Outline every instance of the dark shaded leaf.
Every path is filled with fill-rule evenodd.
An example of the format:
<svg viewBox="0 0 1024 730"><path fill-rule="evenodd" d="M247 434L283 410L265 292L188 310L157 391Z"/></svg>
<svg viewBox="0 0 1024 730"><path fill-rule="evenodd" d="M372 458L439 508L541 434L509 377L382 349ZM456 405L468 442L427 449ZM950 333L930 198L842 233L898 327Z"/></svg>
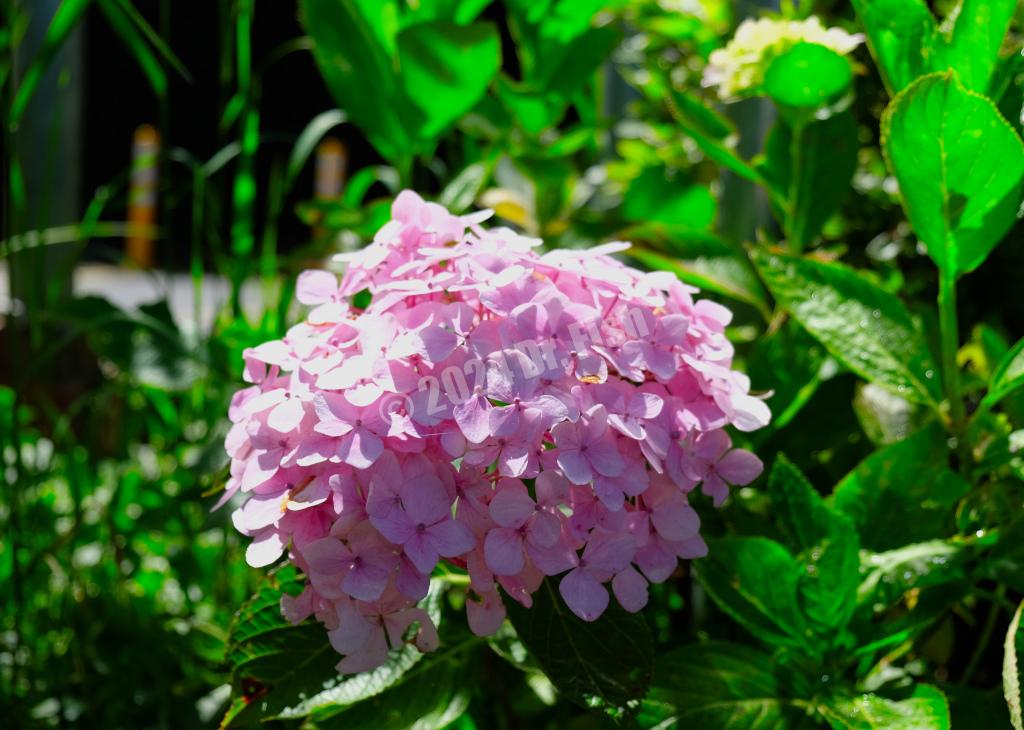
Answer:
<svg viewBox="0 0 1024 730"><path fill-rule="evenodd" d="M952 522L953 508L969 489L969 485L948 467L949 449L944 431L933 423L909 437L877 451L862 462L838 484L832 497L833 505L854 522L865 548L882 551L947 535ZM908 514L914 514L912 521L907 519Z"/></svg>
<svg viewBox="0 0 1024 730"><path fill-rule="evenodd" d="M811 695L805 679L781 666L767 653L738 644L713 642L705 644L693 644L676 649L658 657L655 667L655 678L650 691L644 701L639 719L642 726L691 728L695 730L720 730L727 727L748 730L791 730L817 727L809 702L802 699Z"/></svg>
<svg viewBox="0 0 1024 730"><path fill-rule="evenodd" d="M533 597L534 605L527 610L511 599L505 600L509 617L520 639L559 692L584 707L600 708L614 715L632 714L647 690L652 678L654 655L653 641L649 627L642 616L627 613L614 601L597 621L585 622L576 617L564 603L553 580L547 579Z"/></svg>
<svg viewBox="0 0 1024 730"><path fill-rule="evenodd" d="M758 639L768 644L797 648L809 653L821 652L825 647L816 646L813 640L813 631L799 606L800 585L805 573L804 567L780 544L770 539L755 537L731 537L711 542L707 557L695 563L698 577L717 605Z"/></svg>

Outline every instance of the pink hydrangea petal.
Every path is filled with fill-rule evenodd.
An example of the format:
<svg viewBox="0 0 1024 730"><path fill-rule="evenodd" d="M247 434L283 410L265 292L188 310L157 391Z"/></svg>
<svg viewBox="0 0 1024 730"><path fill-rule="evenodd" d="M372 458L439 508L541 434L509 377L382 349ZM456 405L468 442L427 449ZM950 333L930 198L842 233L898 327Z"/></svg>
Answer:
<svg viewBox="0 0 1024 730"><path fill-rule="evenodd" d="M305 415L305 407L303 401L297 398L289 398L277 405L267 415L267 425L281 433L287 433L299 427Z"/></svg>
<svg viewBox="0 0 1024 730"><path fill-rule="evenodd" d="M358 428L347 435L339 442L338 455L344 462L358 469L368 469L383 452L383 443L379 437L363 428Z"/></svg>
<svg viewBox="0 0 1024 730"><path fill-rule="evenodd" d="M329 299L338 292L338 280L333 274L320 270L306 270L299 275L296 285L296 297L300 303L307 305L321 304Z"/></svg>
<svg viewBox="0 0 1024 730"><path fill-rule="evenodd" d="M567 479L575 484L582 485L588 484L593 479L593 472L589 461L578 451L559 451L557 455L557 464Z"/></svg>
<svg viewBox="0 0 1024 730"><path fill-rule="evenodd" d="M622 457L615 445L614 441L608 440L603 440L587 449L586 456L590 463L597 472L607 477L615 477L622 473L624 466Z"/></svg>
<svg viewBox="0 0 1024 730"><path fill-rule="evenodd" d="M501 628L506 616L505 608L497 591L492 591L482 595L479 601L471 599L466 601L467 618L471 630L475 635L483 637L494 635Z"/></svg>
<svg viewBox="0 0 1024 730"><path fill-rule="evenodd" d="M523 551L523 538L516 530L505 528L496 528L488 531L484 544L485 561L487 566L495 575L504 576L516 575L523 570L525 563Z"/></svg>
<svg viewBox="0 0 1024 730"><path fill-rule="evenodd" d="M397 590L403 595L413 601L419 601L427 595L429 588L429 576L417 569L408 559L403 557L400 561L395 583Z"/></svg>
<svg viewBox="0 0 1024 730"><path fill-rule="evenodd" d="M701 488L703 492L712 498L713 503L716 507L721 505L728 496L729 490L728 485L714 472L710 472L701 483Z"/></svg>
<svg viewBox="0 0 1024 730"><path fill-rule="evenodd" d="M285 544L280 534L272 528L268 528L254 539L246 549L246 563L253 568L261 568L272 564L282 556L284 552Z"/></svg>
<svg viewBox="0 0 1024 730"><path fill-rule="evenodd" d="M763 472L763 463L754 453L741 449L733 449L724 456L715 466L717 473L726 481L734 485L741 486L747 485Z"/></svg>
<svg viewBox="0 0 1024 730"><path fill-rule="evenodd" d="M342 674L352 674L369 671L383 664L387 661L389 650L385 633L381 627L373 627L363 644L355 651L349 654L336 665L337 671ZM337 649L336 644L331 644Z"/></svg>
<svg viewBox="0 0 1024 730"><path fill-rule="evenodd" d="M436 551L443 557L454 557L459 556L471 550L475 544L475 539L471 530L463 523L450 519L446 519L429 527L426 532Z"/></svg>
<svg viewBox="0 0 1024 730"><path fill-rule="evenodd" d="M530 516L534 513L536 506L534 502L530 497L524 485L519 480L509 479L503 480L489 505L489 512L492 519L499 525L503 527L517 528L523 525Z"/></svg>
<svg viewBox="0 0 1024 730"><path fill-rule="evenodd" d="M594 621L602 615L609 603L609 595L607 589L582 568L576 568L565 575L559 583L559 591L567 606L581 619L585 621Z"/></svg>
<svg viewBox="0 0 1024 730"><path fill-rule="evenodd" d="M660 535L669 540L685 540L698 532L700 523L697 513L682 499L668 501L658 506L651 515L651 520Z"/></svg>
<svg viewBox="0 0 1024 730"><path fill-rule="evenodd" d="M349 568L353 556L347 547L338 539L331 537L327 537L308 543L302 550L302 554L312 571L326 575L340 574Z"/></svg>
<svg viewBox="0 0 1024 730"><path fill-rule="evenodd" d="M648 583L634 568L629 567L616 575L612 581L613 591L618 602L628 612L635 613L643 609L648 601Z"/></svg>
<svg viewBox="0 0 1024 730"><path fill-rule="evenodd" d="M387 585L391 572L382 565L376 565L366 562L353 565L341 582L341 588L350 596L359 600L368 601L375 601L380 597Z"/></svg>
<svg viewBox="0 0 1024 730"><path fill-rule="evenodd" d="M414 530L413 534L404 542L403 546L405 554L413 564L421 573L429 574L437 564L440 556L433 542L426 533Z"/></svg>

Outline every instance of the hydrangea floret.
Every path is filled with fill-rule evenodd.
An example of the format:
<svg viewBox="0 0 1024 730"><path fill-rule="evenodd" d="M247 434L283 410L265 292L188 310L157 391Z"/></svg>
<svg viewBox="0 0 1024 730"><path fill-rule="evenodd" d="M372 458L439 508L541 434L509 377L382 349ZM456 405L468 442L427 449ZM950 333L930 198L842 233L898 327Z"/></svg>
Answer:
<svg viewBox="0 0 1024 730"><path fill-rule="evenodd" d="M404 642L429 652L438 645L437 629L418 603L426 596L431 574L439 570L466 575L468 625L480 636L498 631L509 599L528 607L546 575L553 577L567 606L584 621L597 620L613 598L631 613L645 607L649 584L666 581L680 560L707 553L689 496L698 486L720 505L733 485L746 485L762 471L759 458L732 445L726 426L749 432L768 423L770 410L732 366L733 348L723 332L732 315L667 272L642 273L612 258L628 244L538 253L540 242L505 228L482 228L487 212L458 217L408 191L396 197L391 219L364 250L342 256L344 275L309 270L298 277L297 296L309 315L282 338L245 351L244 377L251 385L233 396L226 447L232 463L224 503L238 493L233 525L251 540L246 555L250 565L264 568L286 554L308 579L302 594L282 599L282 612L295 623L315 614L342 658L337 667L343 674L372 669Z"/></svg>
<svg viewBox="0 0 1024 730"><path fill-rule="evenodd" d="M840 55L847 55L865 40L863 34L851 34L840 28L825 28L818 17L812 16L805 20L759 19L746 19L739 25L733 38L725 47L712 52L703 77L703 86L716 86L721 100L732 100L756 92L762 86L767 69L772 60L799 43L809 43L823 46Z"/></svg>

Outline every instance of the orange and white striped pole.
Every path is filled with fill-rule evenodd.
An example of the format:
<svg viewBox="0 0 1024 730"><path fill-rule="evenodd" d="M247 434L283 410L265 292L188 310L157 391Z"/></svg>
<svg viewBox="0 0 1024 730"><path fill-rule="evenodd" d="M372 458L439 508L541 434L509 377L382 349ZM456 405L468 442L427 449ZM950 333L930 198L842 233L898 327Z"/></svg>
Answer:
<svg viewBox="0 0 1024 730"><path fill-rule="evenodd" d="M126 259L138 267L147 268L152 267L157 208L158 162L160 147L159 132L151 125L145 124L136 128L133 139L131 175L128 205L128 237L126 241Z"/></svg>

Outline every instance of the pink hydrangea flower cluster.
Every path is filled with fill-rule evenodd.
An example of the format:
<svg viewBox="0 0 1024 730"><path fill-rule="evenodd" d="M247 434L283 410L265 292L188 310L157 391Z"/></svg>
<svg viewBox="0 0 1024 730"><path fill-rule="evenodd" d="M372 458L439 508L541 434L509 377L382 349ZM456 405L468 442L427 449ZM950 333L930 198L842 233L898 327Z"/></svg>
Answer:
<svg viewBox="0 0 1024 730"><path fill-rule="evenodd" d="M392 217L366 249L339 257L347 264L341 280L326 271L307 271L298 278L297 297L311 311L286 336L245 352L245 379L253 384L233 397L226 448L232 462L227 498L241 490L247 499L232 515L236 528L252 539L246 558L253 567L268 566L286 553L309 579L302 595L283 599L284 614L297 623L312 614L324 623L344 673L372 669L408 639L427 652L438 644L437 630L418 603L425 597L432 572L445 560L448 571L469 574L468 622L481 636L495 632L506 617L502 595L527 607L545 576L556 576L564 603L583 620L596 620L614 597L627 611L639 611L648 599L648 583L666 581L682 559L707 553L688 494L699 486L719 505L732 485L746 485L763 470L757 456L732 446L726 425L748 432L769 422L769 409L749 392L749 379L731 368L733 349L723 332L731 313L720 305L699 299L671 273L642 273L609 257L629 246L615 243L584 251L536 252L539 242L505 228L482 229L487 213L458 217L405 191L393 202Z"/></svg>

